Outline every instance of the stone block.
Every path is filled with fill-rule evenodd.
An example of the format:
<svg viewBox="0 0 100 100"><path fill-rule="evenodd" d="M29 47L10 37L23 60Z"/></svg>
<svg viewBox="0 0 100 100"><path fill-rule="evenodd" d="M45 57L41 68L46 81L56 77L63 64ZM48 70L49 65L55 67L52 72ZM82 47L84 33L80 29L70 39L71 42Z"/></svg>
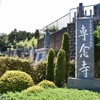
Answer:
<svg viewBox="0 0 100 100"><path fill-rule="evenodd" d="M69 77L68 80L68 88L71 88L83 90L83 89L88 90L96 91L100 91L100 79L95 79L97 78L91 79L85 79L77 78L73 78Z"/></svg>

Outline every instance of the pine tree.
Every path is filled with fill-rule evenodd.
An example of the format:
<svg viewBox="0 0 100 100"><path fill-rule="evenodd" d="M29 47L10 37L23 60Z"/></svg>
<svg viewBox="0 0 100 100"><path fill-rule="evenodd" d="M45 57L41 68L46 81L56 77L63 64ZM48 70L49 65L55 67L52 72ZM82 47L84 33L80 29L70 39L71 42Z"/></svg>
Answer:
<svg viewBox="0 0 100 100"><path fill-rule="evenodd" d="M55 69L55 75L54 79L55 83L58 87L62 87L64 84L65 80L65 76L66 70L65 71L66 66L65 68L66 64L66 55L64 50L60 49L57 55L57 61Z"/></svg>
<svg viewBox="0 0 100 100"><path fill-rule="evenodd" d="M54 81L54 50L51 48L48 53L48 61L47 66L46 69L47 67L46 74L46 79L50 81Z"/></svg>
<svg viewBox="0 0 100 100"><path fill-rule="evenodd" d="M70 52L69 39L69 35L66 31L63 35L61 49L63 49L65 51L66 55L66 82L68 77L69 64L70 56Z"/></svg>
<svg viewBox="0 0 100 100"><path fill-rule="evenodd" d="M35 38L39 39L40 35L39 31L40 30L36 29L35 34Z"/></svg>

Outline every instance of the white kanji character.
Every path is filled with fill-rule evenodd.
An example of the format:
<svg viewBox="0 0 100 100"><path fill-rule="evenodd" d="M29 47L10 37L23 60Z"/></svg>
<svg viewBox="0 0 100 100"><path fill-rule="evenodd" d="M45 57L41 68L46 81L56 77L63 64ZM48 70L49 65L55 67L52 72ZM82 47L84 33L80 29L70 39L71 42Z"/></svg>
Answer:
<svg viewBox="0 0 100 100"><path fill-rule="evenodd" d="M80 53L80 57L81 59L83 54L84 57L89 57L88 52L86 52L86 48L89 49L91 48L87 46L85 46L84 42L81 47L79 53Z"/></svg>
<svg viewBox="0 0 100 100"><path fill-rule="evenodd" d="M84 73L84 77L88 78L86 77L88 77L88 73L87 72L89 71L90 65L89 67L85 61L82 61L82 67L78 70Z"/></svg>
<svg viewBox="0 0 100 100"><path fill-rule="evenodd" d="M83 37L83 40L86 41L86 35L90 35L87 33L87 30L84 26L83 24L80 31L81 35L79 35L79 37Z"/></svg>

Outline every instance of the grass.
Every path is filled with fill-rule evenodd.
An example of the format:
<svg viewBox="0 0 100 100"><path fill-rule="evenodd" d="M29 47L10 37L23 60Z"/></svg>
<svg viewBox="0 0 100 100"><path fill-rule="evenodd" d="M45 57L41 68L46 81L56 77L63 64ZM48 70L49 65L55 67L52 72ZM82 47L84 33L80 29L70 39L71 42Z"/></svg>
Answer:
<svg viewBox="0 0 100 100"><path fill-rule="evenodd" d="M63 88L57 88L53 89L49 88L48 89L44 89L44 91L42 92L26 93L24 91L20 92L14 92L16 93L10 92L6 93L8 94L3 94L3 100L100 100L100 93L86 90L69 89Z"/></svg>

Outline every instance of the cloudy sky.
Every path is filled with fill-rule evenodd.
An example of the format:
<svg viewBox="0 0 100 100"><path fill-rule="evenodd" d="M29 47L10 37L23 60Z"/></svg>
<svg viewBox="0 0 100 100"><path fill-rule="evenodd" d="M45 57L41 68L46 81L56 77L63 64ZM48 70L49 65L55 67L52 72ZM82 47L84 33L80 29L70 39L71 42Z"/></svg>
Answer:
<svg viewBox="0 0 100 100"><path fill-rule="evenodd" d="M91 0L93 1L87 0L0 0L0 33L7 33L7 34L11 32L15 27L19 32L19 30L23 30L31 32L35 32L36 29L40 29L51 23L56 20L65 15L68 13L69 13L69 9L74 8L75 8L82 2L84 6L95 4L99 3L99 0Z"/></svg>

